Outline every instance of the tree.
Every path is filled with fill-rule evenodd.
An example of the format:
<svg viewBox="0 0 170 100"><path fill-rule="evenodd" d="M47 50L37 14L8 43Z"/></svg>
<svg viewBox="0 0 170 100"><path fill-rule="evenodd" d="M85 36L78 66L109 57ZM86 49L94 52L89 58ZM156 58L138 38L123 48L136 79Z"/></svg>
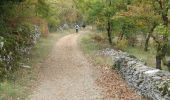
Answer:
<svg viewBox="0 0 170 100"><path fill-rule="evenodd" d="M155 31L157 32L155 33L160 33L161 37L162 35L161 39L155 36L152 36L157 44L157 48L156 61L156 68L161 69L161 61L162 61L164 65L168 65L165 57L167 52L168 34L169 36L168 25L169 21L168 18L169 2L169 0L156 0L156 2L154 1L152 1L153 5L154 8L156 13L159 14L162 20L162 23L164 24L160 24L160 25L156 27Z"/></svg>
<svg viewBox="0 0 170 100"><path fill-rule="evenodd" d="M100 0L102 1L96 0L79 0L81 1L75 1L79 3L75 3L78 4L80 3L80 5L78 5L78 9L82 9L80 10L86 13L85 14L87 17L87 21L90 23L92 23L96 25L98 29L103 30L103 29L107 31L108 40L111 45L112 43L112 36L113 28L112 30L113 26L113 20L112 18L114 14L115 16L116 11L119 11L119 8L124 7L125 7L124 4L124 0ZM87 5L87 9L86 6L84 10L82 7L82 3L86 3L83 5Z"/></svg>
<svg viewBox="0 0 170 100"><path fill-rule="evenodd" d="M169 36L168 25L168 14L169 4L169 0L136 0L135 3L138 7L142 6L146 6L142 8L147 8L147 10L143 10L146 12L139 12L142 13L138 16L140 17L144 17L145 19L146 20L142 22L145 22L148 27L148 29L147 27L148 33L145 44L145 51L147 51L148 46L148 42L151 36L153 38L157 45L156 50L157 51L156 56L156 68L161 69L161 63L162 61L164 65L168 65L168 62L167 62L165 57L167 52L168 34ZM140 21L140 18L139 19Z"/></svg>

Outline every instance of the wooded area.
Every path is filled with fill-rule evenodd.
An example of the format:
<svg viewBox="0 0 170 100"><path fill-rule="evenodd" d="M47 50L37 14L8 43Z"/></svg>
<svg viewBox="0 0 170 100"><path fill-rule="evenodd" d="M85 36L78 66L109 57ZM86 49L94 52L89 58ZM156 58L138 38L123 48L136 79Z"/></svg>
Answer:
<svg viewBox="0 0 170 100"><path fill-rule="evenodd" d="M46 36L51 32L56 31L60 29L60 27L63 28L64 24L71 24L69 25L76 23L78 16L76 8L73 6L73 2L69 2L64 0L1 0L0 3L0 13L1 11L0 18L0 76L3 81L4 75L6 78L11 75L9 74L12 72L17 69L21 66L20 61L23 57L24 55L28 55L31 49L37 41L40 36Z"/></svg>
<svg viewBox="0 0 170 100"><path fill-rule="evenodd" d="M100 0L102 1L96 0L77 0L79 1L74 0L77 6L77 7L83 15L87 23L91 24L96 25L97 29L103 31L107 31L108 39L109 42L112 46L113 44L117 45L118 49L125 49L126 46L136 47L139 41L138 42L138 37L141 39L146 39L140 43L142 46L143 50L147 52L149 47L150 48L154 48L156 52L155 58L156 62L156 68L161 69L163 69L161 67L162 63L167 66L170 71L170 62L166 58L167 54L169 54L169 34L169 10L170 4L169 0ZM113 41L115 37L119 38L115 41ZM152 42L150 45L150 41Z"/></svg>
<svg viewBox="0 0 170 100"><path fill-rule="evenodd" d="M169 0L1 0L0 5L0 10L1 14L0 19L0 68L0 76L2 77L9 72L15 70L20 65L19 62L25 54L29 54L29 51L36 41L40 36L40 35L45 36L50 32L59 30L65 26L63 25L67 25L72 28L73 28L75 24L84 25L90 25L95 26L97 30L107 34L108 43L118 49L125 50L127 46L133 48L138 47L142 47L144 51L153 50L156 52L155 56L156 64L156 68L161 69L162 64L167 66L170 71L170 61L166 57L170 54L169 29L169 18L170 14L169 10L170 4ZM138 41L142 39L144 41Z"/></svg>
<svg viewBox="0 0 170 100"><path fill-rule="evenodd" d="M105 92L108 96L107 92L114 93L109 95L113 98L127 98L125 97L132 99L132 97L141 98L134 91L129 93L130 91L118 73L114 70L110 71L109 67L116 67L116 66L111 59L102 55L98 58L96 53L100 53L101 49L104 49L105 53L110 53L112 57L119 58L116 63L119 70L122 63L121 68L127 72L125 75L128 81L132 80L137 87L141 87L148 95L147 89L150 89L151 93L159 90L160 97L169 97L169 79L170 63L170 28L169 23L170 19L170 0L0 0L0 100L1 98L12 100L16 98L23 98L29 94L22 92L29 90L24 87L30 88L27 83L31 82L36 79L39 73L43 73L42 76L46 76L48 78L42 83L46 88L50 88L48 95L48 90L43 87L43 85L39 85L39 88L46 92L46 99L49 95L55 98L57 93L59 94L58 98L65 98L59 93L63 91L63 95L67 95L67 89L70 89L68 97L74 97L71 95L81 95L80 98L85 98L83 97L87 92L86 98L90 98L91 88L93 93L94 86L93 81L96 81L93 76L98 76L98 69L93 69L90 62L82 55L81 51L86 52L95 52L91 58L95 58L93 63L96 65L101 67L103 79L99 78L99 81L101 85L109 89ZM41 43L35 50L36 56L33 60L40 58L42 61L37 61L35 65L27 66L25 62L30 62L32 55L31 49L32 51L40 41ZM148 80L142 78L160 71L159 75L155 76ZM144 68L147 67L144 71L140 73L140 68L132 69L133 64L137 66L137 64ZM17 83L17 77L25 78L26 75L28 77L23 81ZM84 37L79 40L79 35L86 33ZM127 65L127 60L121 60L125 55L129 62ZM58 91L58 87L62 86L64 85L63 90ZM77 94L72 93L76 87L79 90L75 92ZM128 74L132 71L133 75L129 78ZM78 42L80 42L80 48L83 50L79 50L78 46ZM99 92L98 89L94 90L94 94ZM39 97L42 97L43 93L39 92ZM152 86L148 83L154 80ZM111 84L109 86L107 78L109 79ZM67 36L61 39L61 37L67 34ZM46 56L48 61L43 60ZM136 61L132 62L131 63L131 58ZM56 42L60 37L61 41ZM151 95L155 98L158 95ZM87 84L89 88L84 88ZM35 76L31 74L36 72ZM48 79L52 80L50 84ZM51 50L54 46L55 50ZM61 75L61 79L57 77ZM42 43L41 38L44 39ZM49 53L51 56L47 57ZM73 75L74 73L74 77L69 77ZM120 93L124 90L123 94ZM155 67L155 69L149 67ZM75 29L77 25L76 32ZM34 72L34 67L36 71ZM145 72L150 74L145 74ZM165 77L165 82L163 81Z"/></svg>

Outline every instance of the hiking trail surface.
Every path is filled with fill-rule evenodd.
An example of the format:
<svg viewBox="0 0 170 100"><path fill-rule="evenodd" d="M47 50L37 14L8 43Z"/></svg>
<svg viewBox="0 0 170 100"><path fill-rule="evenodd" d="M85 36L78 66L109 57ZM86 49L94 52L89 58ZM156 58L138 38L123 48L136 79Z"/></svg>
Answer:
<svg viewBox="0 0 170 100"><path fill-rule="evenodd" d="M135 92L130 89L122 90L123 88L121 87L127 87L126 83L121 79L120 79L119 75L114 72L108 72L110 71L104 72L100 71L88 61L81 51L78 44L78 38L81 33L85 32L80 32L80 34L76 34L77 33L67 35L56 42L52 50L49 55L44 62L40 65L40 69L38 77L39 81L37 86L33 89L33 93L26 99L29 100L140 100L141 98ZM110 96L113 93L118 93L113 91L118 91L119 88L122 93L117 94L116 97ZM106 79L107 76L111 78ZM112 83L107 83L109 82L114 82ZM109 87L113 88L115 89L109 89L111 88ZM124 97L122 99L122 96L126 96Z"/></svg>

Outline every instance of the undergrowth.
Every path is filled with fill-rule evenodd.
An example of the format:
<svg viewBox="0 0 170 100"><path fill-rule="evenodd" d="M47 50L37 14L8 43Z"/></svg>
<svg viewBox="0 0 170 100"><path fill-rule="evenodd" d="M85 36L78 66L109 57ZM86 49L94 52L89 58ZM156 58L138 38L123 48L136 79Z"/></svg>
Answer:
<svg viewBox="0 0 170 100"><path fill-rule="evenodd" d="M10 76L10 77L3 82L0 83L0 100L22 100L26 98L34 87L35 85L34 83L36 82L38 73L40 67L39 66L47 57L54 44L58 39L67 34L69 33L67 32L63 32L61 33L52 33L47 37L41 37L37 44L34 47L31 51L30 55L24 57L24 59L22 59L22 64L23 62L25 66L26 65L30 66L30 68L20 68L11 75Z"/></svg>
<svg viewBox="0 0 170 100"><path fill-rule="evenodd" d="M82 41L80 41L81 43L81 47L85 54L87 54L93 56L93 59L95 59L95 63L99 64L103 63L101 64L109 63L110 65L113 64L111 60L106 57L95 56L96 52L97 52L104 49L108 48L117 49L122 49L123 51L135 56L136 57L141 60L146 62L148 67L154 67L155 69L155 63L156 63L155 59L155 55L156 53L155 49L151 49L153 47L151 47L149 51L147 52L144 51L142 46L137 46L133 47L131 46L127 46L127 44L123 42L122 45L120 42L118 45L115 43L114 42L112 46L111 47L108 43L107 39L103 37L107 37L102 33L88 32L90 33L86 33L88 34L82 36L80 40ZM168 72L168 68L166 66L162 65L163 70L167 70ZM169 56L166 58L170 58Z"/></svg>
<svg viewBox="0 0 170 100"><path fill-rule="evenodd" d="M97 53L106 48L111 48L111 47L107 42L105 37L104 39L104 34L100 33L100 34L93 32L89 31L91 32L87 33L86 34L81 36L80 39L80 44L81 48L85 55L93 60L94 64L99 65L107 65L112 66L112 62L111 58L106 56L96 55Z"/></svg>

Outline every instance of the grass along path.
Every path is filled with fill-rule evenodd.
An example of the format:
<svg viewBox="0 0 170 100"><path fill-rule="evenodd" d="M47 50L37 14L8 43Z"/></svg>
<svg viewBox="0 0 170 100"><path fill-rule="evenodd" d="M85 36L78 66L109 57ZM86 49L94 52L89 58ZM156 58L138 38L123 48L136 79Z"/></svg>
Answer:
<svg viewBox="0 0 170 100"><path fill-rule="evenodd" d="M97 55L97 51L98 53L99 51L109 47L111 48L107 43L100 41L102 42L97 42L93 40L94 32L88 31L87 34L81 36L80 40L79 38L81 48L85 55L86 55L90 62L92 62L94 66L96 66L99 71L100 69L100 75L97 79L96 82L98 85L98 86L102 88L102 94L103 96L101 100L144 100L144 98L143 98L136 93L133 89L131 89L121 77L121 75L119 75L117 71L112 69L113 63L110 57L99 55Z"/></svg>
<svg viewBox="0 0 170 100"><path fill-rule="evenodd" d="M0 100L24 100L30 92L35 85L36 87L36 82L39 68L39 64L43 62L46 58L53 47L55 42L60 38L64 36L70 32L67 31L65 31L61 33L52 33L47 37L41 37L40 39L33 49L31 50L31 54L23 59L23 63L26 65L28 65L32 68L29 69L25 68L21 68L12 75L11 79L9 79L2 83L0 83Z"/></svg>

